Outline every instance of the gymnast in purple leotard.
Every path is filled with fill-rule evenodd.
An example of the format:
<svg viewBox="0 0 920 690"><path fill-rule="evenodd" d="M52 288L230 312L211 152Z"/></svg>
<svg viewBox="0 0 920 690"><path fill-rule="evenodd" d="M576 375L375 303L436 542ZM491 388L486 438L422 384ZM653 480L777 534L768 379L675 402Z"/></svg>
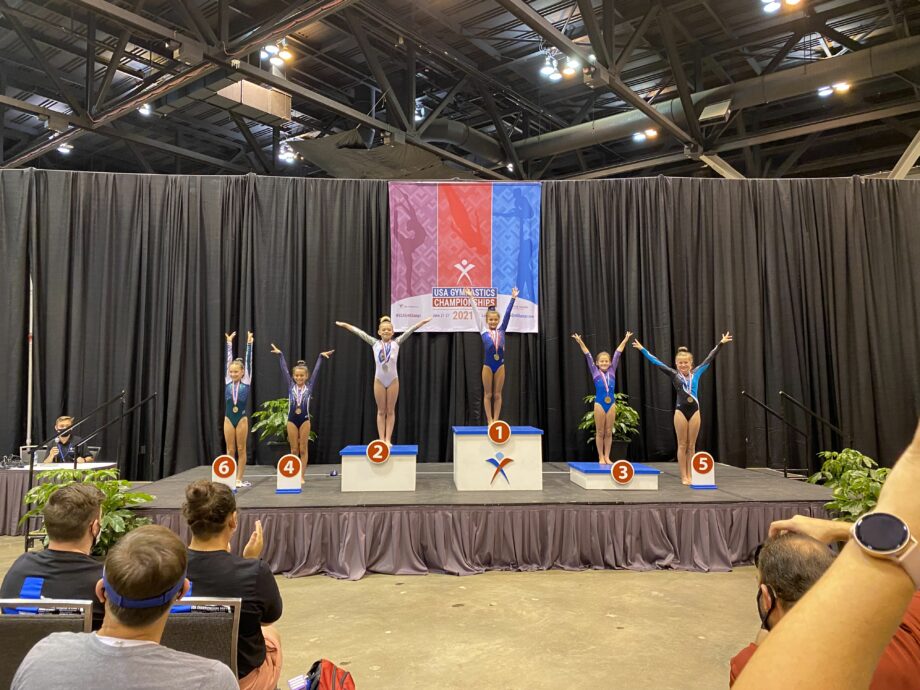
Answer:
<svg viewBox="0 0 920 690"><path fill-rule="evenodd" d="M595 361L580 335L576 332L572 336L584 354L595 385L595 395L594 414L596 431L595 438L599 464L611 464L610 452L612 445L612 436L616 415L615 392L615 375L619 359L633 333L627 331L612 357L607 351L600 352Z"/></svg>
<svg viewBox="0 0 920 690"><path fill-rule="evenodd" d="M505 335L514 303L519 293L518 288L514 286L511 298L500 324L497 310L491 305L486 312L486 328L484 329L479 312L474 303L472 290L468 287L464 292L470 299L470 309L482 338L484 353L484 361L482 369L482 379L484 391L483 404L488 424L499 420L502 403L502 391L505 380L504 353Z"/></svg>
<svg viewBox="0 0 920 690"><path fill-rule="evenodd" d="M318 356L311 377L311 373L303 360L298 360L289 372L283 352L272 342L271 352L279 355L280 366L288 389L288 407L287 434L291 452L301 458L304 476L308 465L308 446L311 430L310 403L322 362L333 354L334 350L323 352Z"/></svg>

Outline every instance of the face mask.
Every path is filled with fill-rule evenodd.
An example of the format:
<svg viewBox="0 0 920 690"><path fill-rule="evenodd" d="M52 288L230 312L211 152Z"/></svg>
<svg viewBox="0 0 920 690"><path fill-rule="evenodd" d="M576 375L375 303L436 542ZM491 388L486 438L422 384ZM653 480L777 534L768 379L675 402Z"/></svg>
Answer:
<svg viewBox="0 0 920 690"><path fill-rule="evenodd" d="M772 626L768 620L776 605L776 594L772 587L766 585L770 598L771 602L770 606L766 612L762 611L761 604L761 597L762 591L758 587L756 601L758 613L762 623L761 627L765 630L770 631Z"/></svg>

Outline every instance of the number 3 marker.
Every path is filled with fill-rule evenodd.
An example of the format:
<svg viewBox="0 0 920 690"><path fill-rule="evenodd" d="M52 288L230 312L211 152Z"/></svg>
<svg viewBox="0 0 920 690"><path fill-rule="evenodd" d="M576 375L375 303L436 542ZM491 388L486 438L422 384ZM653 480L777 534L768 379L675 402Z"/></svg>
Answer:
<svg viewBox="0 0 920 690"><path fill-rule="evenodd" d="M617 460L611 467L611 478L618 484L624 485L631 482L634 476L635 472L633 465L628 460Z"/></svg>

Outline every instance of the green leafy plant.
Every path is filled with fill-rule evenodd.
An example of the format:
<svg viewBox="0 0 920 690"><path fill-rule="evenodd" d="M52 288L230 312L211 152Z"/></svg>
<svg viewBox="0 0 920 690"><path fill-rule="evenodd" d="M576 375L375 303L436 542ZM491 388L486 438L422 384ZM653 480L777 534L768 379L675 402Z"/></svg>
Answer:
<svg viewBox="0 0 920 690"><path fill-rule="evenodd" d="M853 521L876 506L881 488L890 472L890 468L879 468L876 461L854 449L847 448L839 452L823 451L817 454L823 459L822 468L806 480L810 483L824 485L833 490L833 499L825 504L825 508L834 515L835 519Z"/></svg>
<svg viewBox="0 0 920 690"><path fill-rule="evenodd" d="M639 413L627 403L629 397L623 393L615 393L616 413L612 440L628 442L639 433ZM593 410L595 401L595 395L584 396L584 402L590 405L591 409L583 417L577 428L590 432L588 444L593 443L596 430Z"/></svg>
<svg viewBox="0 0 920 690"><path fill-rule="evenodd" d="M260 405L260 409L251 414L256 423L252 427L253 433L258 432L260 441L278 442L287 443L288 397L265 401ZM315 441L317 437L316 432L311 429L310 440Z"/></svg>
<svg viewBox="0 0 920 690"><path fill-rule="evenodd" d="M41 515L51 495L63 486L75 483L83 483L95 486L105 495L101 507L101 531L92 555L104 556L113 545L123 536L134 529L143 525L150 524L151 520L139 516L131 509L153 500L154 496L146 493L130 491L130 482L120 479L116 468L87 471L71 469L47 470L41 473L42 482L28 491L23 500L26 505L31 507L20 520L20 524L25 523L28 518Z"/></svg>

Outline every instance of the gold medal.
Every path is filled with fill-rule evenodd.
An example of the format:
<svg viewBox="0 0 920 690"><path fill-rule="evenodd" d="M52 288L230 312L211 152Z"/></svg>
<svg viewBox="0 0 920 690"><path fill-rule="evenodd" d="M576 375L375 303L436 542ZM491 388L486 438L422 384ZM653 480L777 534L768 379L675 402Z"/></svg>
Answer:
<svg viewBox="0 0 920 690"><path fill-rule="evenodd" d="M610 396L606 396L604 400L607 404L611 403L611 398Z"/></svg>
<svg viewBox="0 0 920 690"><path fill-rule="evenodd" d="M497 353L493 355L494 360L498 361L499 359L500 361L500 355Z"/></svg>
<svg viewBox="0 0 920 690"><path fill-rule="evenodd" d="M298 407L298 408L295 409L295 413L299 415L301 414L302 410L302 409Z"/></svg>
<svg viewBox="0 0 920 690"><path fill-rule="evenodd" d="M692 403L694 400L692 396L688 396L687 401Z"/></svg>
<svg viewBox="0 0 920 690"><path fill-rule="evenodd" d="M232 409L232 410L234 413L238 413L239 411L239 410L238 406L234 406Z"/></svg>

